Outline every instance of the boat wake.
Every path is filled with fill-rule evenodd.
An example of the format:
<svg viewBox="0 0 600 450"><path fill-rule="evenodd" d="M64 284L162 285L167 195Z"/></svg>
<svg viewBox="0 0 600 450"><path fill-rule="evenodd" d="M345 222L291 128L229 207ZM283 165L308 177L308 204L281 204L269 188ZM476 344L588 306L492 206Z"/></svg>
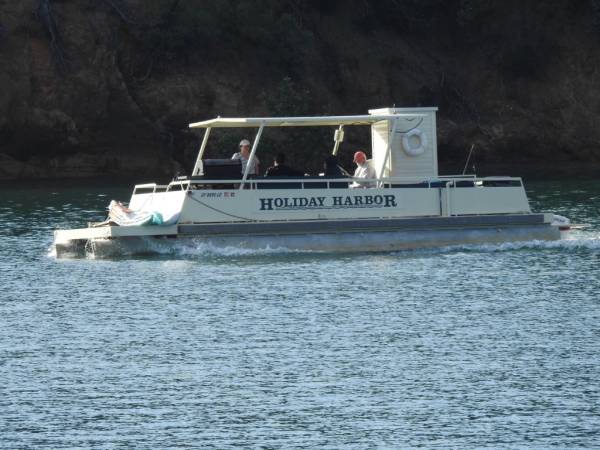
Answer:
<svg viewBox="0 0 600 450"><path fill-rule="evenodd" d="M147 241L148 252L161 255L188 256L223 256L227 257L250 256L260 256L276 254L317 253L314 251L293 249L282 246L267 246L260 248L249 248L227 245L218 245L211 242L206 242L198 239L168 243Z"/></svg>
<svg viewBox="0 0 600 450"><path fill-rule="evenodd" d="M433 254L440 253L468 252L479 253L484 253L507 252L525 250L548 250L565 251L586 250L596 252L600 252L600 232L579 231L573 232L559 240L553 241L536 240L486 244L466 244L454 245L436 248L407 250L393 253L399 254L408 253L429 253Z"/></svg>
<svg viewBox="0 0 600 450"><path fill-rule="evenodd" d="M114 245L108 246L96 245L89 248L86 256L90 259L139 256L150 256L182 258L211 257L257 257L273 255L305 254L334 255L348 252L336 252L289 248L284 245L266 245L256 248L252 248L235 245L226 245L199 239L172 240L142 239L132 246ZM582 231L571 231L560 240L554 241L537 240L486 244L462 244L431 248L420 248L379 252L394 255L426 255L445 254L461 252L482 253L508 252L526 250L570 251L585 250L595 252L600 252L600 232ZM53 244L47 251L47 256L51 258L57 258L56 250Z"/></svg>

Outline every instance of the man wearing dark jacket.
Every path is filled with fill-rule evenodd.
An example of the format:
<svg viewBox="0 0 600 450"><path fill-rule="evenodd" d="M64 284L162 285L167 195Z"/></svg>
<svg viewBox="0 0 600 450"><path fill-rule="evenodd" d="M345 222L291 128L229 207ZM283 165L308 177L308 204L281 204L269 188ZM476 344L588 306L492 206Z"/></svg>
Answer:
<svg viewBox="0 0 600 450"><path fill-rule="evenodd" d="M268 168L265 174L266 177L283 177L304 176L303 172L297 170L285 165L285 155L282 153L278 153L275 158L274 162L274 166Z"/></svg>

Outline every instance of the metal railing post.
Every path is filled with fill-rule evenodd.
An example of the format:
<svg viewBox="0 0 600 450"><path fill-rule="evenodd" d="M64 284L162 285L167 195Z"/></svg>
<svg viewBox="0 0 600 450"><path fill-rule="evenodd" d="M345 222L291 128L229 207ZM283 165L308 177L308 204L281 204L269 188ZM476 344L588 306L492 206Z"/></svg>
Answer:
<svg viewBox="0 0 600 450"><path fill-rule="evenodd" d="M451 208L451 204L450 185L454 184L455 187L455 181L450 181L446 183L446 216L449 217L452 215Z"/></svg>
<svg viewBox="0 0 600 450"><path fill-rule="evenodd" d="M207 127L199 151L192 173L192 175L198 175L199 168L207 143L211 131L211 127Z"/></svg>

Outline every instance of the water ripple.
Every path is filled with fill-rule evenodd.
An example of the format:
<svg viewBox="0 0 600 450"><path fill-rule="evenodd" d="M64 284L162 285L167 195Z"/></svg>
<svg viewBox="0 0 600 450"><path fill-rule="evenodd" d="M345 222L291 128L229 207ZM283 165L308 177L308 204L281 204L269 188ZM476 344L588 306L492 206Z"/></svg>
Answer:
<svg viewBox="0 0 600 450"><path fill-rule="evenodd" d="M581 199L600 194L597 183L575 188L565 183L532 186L532 199L538 209L548 209L592 225L557 242L530 242L368 254L297 253L281 249L253 252L214 248L197 243L151 257L105 260L58 260L51 257L52 229L102 219L107 198L126 198L126 190L101 190L53 187L46 195L44 190L4 191L0 218L5 225L0 232L0 272L2 283L0 334L0 415L2 448L163 448L186 447L233 448L599 448L600 404L600 279L598 266L600 227L597 208Z"/></svg>

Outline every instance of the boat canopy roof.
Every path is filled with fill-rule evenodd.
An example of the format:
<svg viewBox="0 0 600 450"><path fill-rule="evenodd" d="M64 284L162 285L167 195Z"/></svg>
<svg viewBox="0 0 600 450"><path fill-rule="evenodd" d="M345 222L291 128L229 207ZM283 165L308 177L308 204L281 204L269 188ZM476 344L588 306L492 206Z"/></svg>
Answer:
<svg viewBox="0 0 600 450"><path fill-rule="evenodd" d="M351 116L325 116L303 117L275 117L253 118L222 118L220 117L213 119L189 124L189 128L237 128L241 127L256 128L263 126L267 127L286 127L309 126L327 126L350 125L370 125L376 122L402 117L407 117L424 116L424 114L408 114L359 115Z"/></svg>

